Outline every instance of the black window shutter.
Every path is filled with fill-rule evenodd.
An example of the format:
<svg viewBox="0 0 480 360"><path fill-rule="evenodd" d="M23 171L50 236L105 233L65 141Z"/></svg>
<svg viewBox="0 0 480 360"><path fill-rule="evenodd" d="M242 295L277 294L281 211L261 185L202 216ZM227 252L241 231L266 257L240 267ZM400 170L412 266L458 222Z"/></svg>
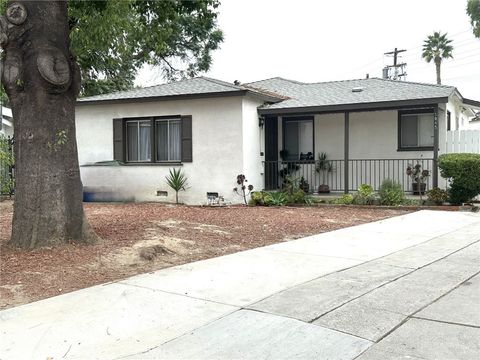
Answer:
<svg viewBox="0 0 480 360"><path fill-rule="evenodd" d="M114 160L125 162L125 148L123 119L113 119L113 150Z"/></svg>
<svg viewBox="0 0 480 360"><path fill-rule="evenodd" d="M192 153L192 115L187 116L182 116L182 139L181 146L182 162L193 162Z"/></svg>

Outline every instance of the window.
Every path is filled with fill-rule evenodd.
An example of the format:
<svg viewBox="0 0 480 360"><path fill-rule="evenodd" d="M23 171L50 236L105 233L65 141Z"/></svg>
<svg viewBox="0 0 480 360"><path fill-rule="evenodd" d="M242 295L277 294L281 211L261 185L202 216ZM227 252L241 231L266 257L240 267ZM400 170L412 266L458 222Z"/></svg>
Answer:
<svg viewBox="0 0 480 360"><path fill-rule="evenodd" d="M313 160L314 148L314 134L313 117L291 117L287 118L284 118L283 127L283 149L286 154L283 160Z"/></svg>
<svg viewBox="0 0 480 360"><path fill-rule="evenodd" d="M160 120L156 120L156 127L157 161L181 161L181 119L162 119Z"/></svg>
<svg viewBox="0 0 480 360"><path fill-rule="evenodd" d="M449 111L447 111L447 131L450 131L451 129L451 112Z"/></svg>
<svg viewBox="0 0 480 360"><path fill-rule="evenodd" d="M140 162L151 161L151 121L126 121L127 133L127 161L134 162Z"/></svg>
<svg viewBox="0 0 480 360"><path fill-rule="evenodd" d="M406 112L399 112L399 150L432 150L434 143L434 113L430 111L426 112L418 111L415 112L410 111Z"/></svg>
<svg viewBox="0 0 480 360"><path fill-rule="evenodd" d="M177 162L192 162L192 116L171 116L144 118L113 119L113 135L114 159L120 161L130 163L154 163Z"/></svg>

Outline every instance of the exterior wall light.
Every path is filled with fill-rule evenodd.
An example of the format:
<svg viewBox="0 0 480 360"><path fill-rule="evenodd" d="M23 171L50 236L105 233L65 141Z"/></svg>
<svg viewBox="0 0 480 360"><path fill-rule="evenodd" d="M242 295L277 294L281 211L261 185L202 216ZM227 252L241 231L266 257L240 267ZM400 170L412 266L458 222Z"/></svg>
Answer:
<svg viewBox="0 0 480 360"><path fill-rule="evenodd" d="M264 127L264 123L265 121L264 117L261 116L257 119L259 119L259 127L262 128Z"/></svg>

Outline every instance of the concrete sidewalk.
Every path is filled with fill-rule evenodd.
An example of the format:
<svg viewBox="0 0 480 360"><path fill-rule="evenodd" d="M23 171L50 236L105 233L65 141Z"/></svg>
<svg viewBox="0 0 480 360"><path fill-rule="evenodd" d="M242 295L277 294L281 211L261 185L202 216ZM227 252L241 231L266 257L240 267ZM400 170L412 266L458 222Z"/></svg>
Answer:
<svg viewBox="0 0 480 360"><path fill-rule="evenodd" d="M461 359L480 358L480 216L472 213L422 211L407 215L216 258L166 269L117 282L94 287L6 310L0 312L0 359L235 359Z"/></svg>

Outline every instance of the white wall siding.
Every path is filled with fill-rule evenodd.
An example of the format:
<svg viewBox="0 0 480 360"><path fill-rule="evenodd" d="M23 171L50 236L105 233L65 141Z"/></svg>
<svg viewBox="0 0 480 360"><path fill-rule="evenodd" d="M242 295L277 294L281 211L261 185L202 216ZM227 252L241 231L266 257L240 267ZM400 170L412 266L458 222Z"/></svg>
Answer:
<svg viewBox="0 0 480 360"><path fill-rule="evenodd" d="M260 190L264 188L263 167L262 162L263 158L260 154L262 148L264 133L259 126L259 118L257 109L263 102L253 98L245 97L242 103L242 116L243 122L242 133L243 147L237 151L243 151L243 170L239 168L239 173L243 172L248 181L247 185L251 184L254 186L254 190Z"/></svg>
<svg viewBox="0 0 480 360"><path fill-rule="evenodd" d="M326 152L328 159L335 160L340 160L344 159L344 113L338 113L336 114L329 114L315 115L315 153L314 155L316 160L318 157L318 153L322 152Z"/></svg>
<svg viewBox="0 0 480 360"><path fill-rule="evenodd" d="M180 194L180 201L190 204L205 204L207 192L217 192L227 200L234 202L241 200L233 194L236 176L243 169L242 140L242 97L223 97L223 98L152 102L128 104L82 105L76 108L77 137L80 165L113 159L113 119L149 116L182 115L192 115L193 163L183 163L182 168L188 176L189 188ZM174 201L174 192L164 183L170 167L157 165L130 165L117 167L95 166L84 166L80 168L84 187L92 187L116 194L128 200L143 201ZM156 196L159 191L168 191L168 198Z"/></svg>

